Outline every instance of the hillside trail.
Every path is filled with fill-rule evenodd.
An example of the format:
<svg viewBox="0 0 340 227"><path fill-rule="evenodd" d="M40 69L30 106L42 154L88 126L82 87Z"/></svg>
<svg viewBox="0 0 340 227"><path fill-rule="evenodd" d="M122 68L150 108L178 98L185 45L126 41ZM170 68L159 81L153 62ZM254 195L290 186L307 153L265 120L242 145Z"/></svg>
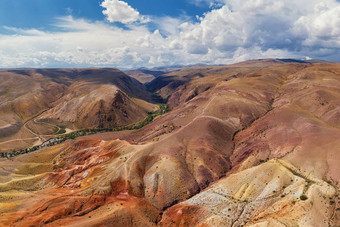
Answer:
<svg viewBox="0 0 340 227"><path fill-rule="evenodd" d="M35 120L39 117L44 113L51 109L52 107L43 111L37 115L29 119L24 122L23 127L25 129L30 133L36 137L27 138L15 139L9 140L2 142L0 142L0 144L4 144L17 141L28 140L37 140L34 144L33 146L39 145L43 143L43 142L47 139L42 136L56 136L54 135L40 135L35 132L27 126L29 123L33 121L35 124L36 122ZM56 127L57 127L60 129L57 125Z"/></svg>

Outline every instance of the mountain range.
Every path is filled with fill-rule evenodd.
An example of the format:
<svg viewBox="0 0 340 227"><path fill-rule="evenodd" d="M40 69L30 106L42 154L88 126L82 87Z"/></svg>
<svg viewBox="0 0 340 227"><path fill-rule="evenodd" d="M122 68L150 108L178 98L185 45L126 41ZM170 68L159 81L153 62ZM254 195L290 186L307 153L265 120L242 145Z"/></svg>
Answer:
<svg viewBox="0 0 340 227"><path fill-rule="evenodd" d="M159 103L166 103L171 110L156 116L150 123L140 128L87 135L36 151L8 158L0 158L0 226L228 226L232 227L241 226L340 226L340 200L339 188L340 174L340 63L314 62L286 59L258 59L230 65L185 67L170 71L141 69L124 73L117 69L4 69L0 71L0 146L3 151L31 146L53 136L60 127L64 127L66 132L87 128L112 128L136 124L161 109Z"/></svg>

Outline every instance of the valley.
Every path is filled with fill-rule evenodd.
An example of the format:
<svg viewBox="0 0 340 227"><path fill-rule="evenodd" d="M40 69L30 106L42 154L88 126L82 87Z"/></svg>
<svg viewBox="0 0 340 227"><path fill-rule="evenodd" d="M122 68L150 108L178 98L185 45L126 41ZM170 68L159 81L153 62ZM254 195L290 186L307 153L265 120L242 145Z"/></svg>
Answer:
<svg viewBox="0 0 340 227"><path fill-rule="evenodd" d="M38 150L8 158L0 158L0 226L222 226L340 226L340 220L340 164L340 65L336 63L323 63L282 59L258 59L230 65L186 67L153 75L148 71L138 72L133 70L133 79L117 69L48 69L0 70L0 152L26 148L46 139L61 127L75 132L65 132L70 135L81 130L88 132ZM166 104L160 105L154 98L165 100ZM134 79L139 76L143 84Z"/></svg>
<svg viewBox="0 0 340 227"><path fill-rule="evenodd" d="M1 86L6 93L1 94L2 100L0 105L1 119L0 141L1 147L0 152L6 152L28 148L39 145L51 137L56 137L60 127L66 128L66 131L71 132L80 129L126 126L142 120L147 117L147 112L156 112L158 107L152 100L151 95L139 82L129 77L118 70L112 69L80 69L76 70L68 69L26 69L18 70L0 71Z"/></svg>

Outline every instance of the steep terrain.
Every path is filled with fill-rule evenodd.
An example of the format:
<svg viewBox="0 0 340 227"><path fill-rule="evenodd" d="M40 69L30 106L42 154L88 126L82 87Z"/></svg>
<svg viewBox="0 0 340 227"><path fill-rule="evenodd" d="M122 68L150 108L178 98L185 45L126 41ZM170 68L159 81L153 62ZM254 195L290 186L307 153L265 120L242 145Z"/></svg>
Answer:
<svg viewBox="0 0 340 227"><path fill-rule="evenodd" d="M245 62L228 66L208 66L185 69L160 76L148 84L148 88L168 100L172 110L156 119L140 130L104 133L71 140L59 145L10 159L0 159L0 226L173 226L339 226L340 136L339 120L340 110L340 65L327 63L305 63L267 59Z"/></svg>
<svg viewBox="0 0 340 227"><path fill-rule="evenodd" d="M151 94L147 92L143 85L116 69L23 69L19 70L0 70L0 137L1 151L17 148L25 148L49 138L61 126L72 129L125 126L143 120L149 112L157 111L157 106L151 104Z"/></svg>

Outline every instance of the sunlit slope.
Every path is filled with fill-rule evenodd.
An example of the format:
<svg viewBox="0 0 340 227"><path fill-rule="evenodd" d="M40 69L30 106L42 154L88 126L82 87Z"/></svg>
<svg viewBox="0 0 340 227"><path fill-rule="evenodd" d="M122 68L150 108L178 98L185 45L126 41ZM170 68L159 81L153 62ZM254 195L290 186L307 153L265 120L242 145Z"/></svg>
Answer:
<svg viewBox="0 0 340 227"><path fill-rule="evenodd" d="M154 84L154 91L167 98L173 109L139 130L107 133L88 136L53 147L17 157L12 160L2 159L0 163L1 169L0 193L1 197L0 223L5 226L25 226L29 225L70 226L229 226L339 226L339 160L340 134L338 122L340 94L340 66L336 64L287 63L274 60L248 62L229 66L191 68L158 77L169 77L171 82L165 85Z"/></svg>
<svg viewBox="0 0 340 227"><path fill-rule="evenodd" d="M54 135L61 126L73 130L87 128L126 126L143 120L149 112L157 110L157 105L151 104L151 95L142 84L116 69L16 69L12 70L0 70L0 139L1 151L7 151L20 148L26 148L40 143Z"/></svg>

